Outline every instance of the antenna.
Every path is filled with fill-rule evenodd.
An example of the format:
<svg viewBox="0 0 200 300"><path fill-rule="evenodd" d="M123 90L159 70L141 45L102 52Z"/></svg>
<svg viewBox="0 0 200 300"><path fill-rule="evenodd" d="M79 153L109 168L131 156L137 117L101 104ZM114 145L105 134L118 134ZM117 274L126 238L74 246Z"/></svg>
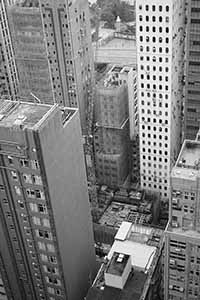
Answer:
<svg viewBox="0 0 200 300"><path fill-rule="evenodd" d="M38 103L41 103L41 100L31 92L30 93L30 94L34 99L38 101ZM35 101L34 100L34 102L35 102Z"/></svg>

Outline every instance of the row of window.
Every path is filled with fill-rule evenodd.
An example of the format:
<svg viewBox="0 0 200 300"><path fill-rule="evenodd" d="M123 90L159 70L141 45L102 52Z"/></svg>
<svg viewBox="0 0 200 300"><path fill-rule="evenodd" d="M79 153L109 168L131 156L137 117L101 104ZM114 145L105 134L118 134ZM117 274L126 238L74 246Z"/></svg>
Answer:
<svg viewBox="0 0 200 300"><path fill-rule="evenodd" d="M159 81L159 82L163 81L168 82L169 78L170 77L166 76L165 77L160 75L158 76L155 75L151 76L148 74L141 74L140 77L143 81L144 79L147 80Z"/></svg>
<svg viewBox="0 0 200 300"><path fill-rule="evenodd" d="M168 127L162 128L164 127L158 127L154 126L152 127L148 125L149 126L142 125L142 129L144 130L155 131L153 132L158 131L160 132L165 131L163 132L168 133ZM144 150L145 152L145 149Z"/></svg>
<svg viewBox="0 0 200 300"><path fill-rule="evenodd" d="M158 66L154 66L156 65L150 66L149 64L145 66L144 65L140 65L140 69L143 70L145 70L145 72L149 73L150 71L157 72L157 71L162 72L163 75L163 72L169 72L169 68L168 67Z"/></svg>
<svg viewBox="0 0 200 300"><path fill-rule="evenodd" d="M157 161L167 163L168 161L168 159L166 158L158 157L154 156L150 156L142 155L142 159L148 161L154 160L152 161L156 162Z"/></svg>
<svg viewBox="0 0 200 300"><path fill-rule="evenodd" d="M140 52L146 51L147 52L153 51L152 52L154 53L158 52L160 53L164 53L164 51L167 55L169 53L169 49L168 47L164 48L165 47L158 47L152 46L154 47L147 46L145 47L141 45L139 48Z"/></svg>
<svg viewBox="0 0 200 300"><path fill-rule="evenodd" d="M144 161L142 162L141 173L143 172L144 168L148 167L149 168L153 168L157 170L158 169L163 169L167 170L168 168L168 164L166 165L162 164L162 165L160 164L158 165L154 163L153 164L150 162L146 163L146 161Z"/></svg>
<svg viewBox="0 0 200 300"><path fill-rule="evenodd" d="M142 114L151 114L157 116L162 116L163 115L168 116L168 111L165 111L165 114L163 111L159 110L160 111L153 110L153 111L149 109L146 109L142 108L141 111Z"/></svg>
<svg viewBox="0 0 200 300"><path fill-rule="evenodd" d="M166 6L160 5L146 5L142 6L140 3L139 8L139 10L143 10L143 9L147 11L151 11L150 10L154 12L156 11L163 12L169 12L169 7L167 4Z"/></svg>
<svg viewBox="0 0 200 300"><path fill-rule="evenodd" d="M145 140L142 140L142 144L145 145L151 146L152 147L167 148L169 147L169 144L167 143L159 143L161 142L158 143L150 141L146 142ZM148 148L148 151L152 149Z"/></svg>
<svg viewBox="0 0 200 300"><path fill-rule="evenodd" d="M145 37L141 35L140 37L139 35L139 41L141 42L145 42L149 43L147 42L158 43L162 43L164 42L168 44L169 42L169 37L163 37L159 36L159 37L152 36L152 37L148 35Z"/></svg>
<svg viewBox="0 0 200 300"><path fill-rule="evenodd" d="M146 97L150 98L150 97L154 98L154 99L158 97L159 100L165 99L166 100L170 99L169 98L169 97L168 93L156 93L154 92L152 93L148 91L148 92L141 91L140 94L141 97Z"/></svg>
<svg viewBox="0 0 200 300"><path fill-rule="evenodd" d="M169 62L169 58L167 57L163 58L165 57L152 56L151 59L151 61L155 62L164 63L164 62L168 63ZM150 61L150 56L145 56L146 58L146 61ZM140 57L140 61L144 61L144 56L141 56Z"/></svg>
<svg viewBox="0 0 200 300"><path fill-rule="evenodd" d="M156 84L152 84L146 83L148 84L141 83L140 86L143 90L143 88L150 89L155 91L159 90L160 91L162 90L169 91L169 87L170 86L166 85L165 86L161 84L157 85Z"/></svg>
<svg viewBox="0 0 200 300"><path fill-rule="evenodd" d="M156 22L156 21L161 22L167 22L168 24L169 20L169 16L164 17L162 16L157 16L153 15L151 18L149 15L147 15L144 17L143 15L139 15L139 21L144 22L144 21L149 22L149 21Z"/></svg>
<svg viewBox="0 0 200 300"><path fill-rule="evenodd" d="M141 32L145 31L143 32L150 32L150 30L154 33L164 33L166 34L167 33L168 35L169 31L169 27L159 26L161 27L153 26L141 26L140 24L139 29L140 33Z"/></svg>
<svg viewBox="0 0 200 300"><path fill-rule="evenodd" d="M162 190L160 191L164 190L162 191L167 191L168 188L166 186L158 185L154 183L154 184L147 182L143 182L142 184L144 188L148 188L153 189L151 188L158 190ZM163 196L166 197L167 197L167 193L164 193Z"/></svg>
<svg viewBox="0 0 200 300"><path fill-rule="evenodd" d="M31 184L42 185L42 181L41 176L33 174L30 174L22 173L22 176L25 183ZM19 181L19 177L17 173L18 172L11 170L13 171L10 171L11 178L16 181L18 182Z"/></svg>

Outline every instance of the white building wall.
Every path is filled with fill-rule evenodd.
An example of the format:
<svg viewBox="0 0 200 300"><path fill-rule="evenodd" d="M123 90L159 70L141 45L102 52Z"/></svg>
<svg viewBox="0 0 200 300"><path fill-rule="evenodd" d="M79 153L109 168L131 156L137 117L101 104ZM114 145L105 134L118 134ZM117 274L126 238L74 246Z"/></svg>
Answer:
<svg viewBox="0 0 200 300"><path fill-rule="evenodd" d="M138 76L138 95L139 117L140 153L141 187L148 190L159 191L163 200L168 199L170 191L170 182L169 178L172 162L172 154L177 153L179 149L180 124L179 119L180 110L176 111L176 117L172 117L172 113L177 104L177 91L182 89L181 82L179 79L181 67L174 61L179 59L180 53L180 48L175 56L174 54L178 48L178 42L174 43L174 34L179 41L180 32L179 27L184 15L183 0L176 1L172 0L136 0L136 28L137 50ZM175 73L173 65L177 65L177 70ZM174 26L177 22L179 26ZM179 12L175 11L177 8Z"/></svg>

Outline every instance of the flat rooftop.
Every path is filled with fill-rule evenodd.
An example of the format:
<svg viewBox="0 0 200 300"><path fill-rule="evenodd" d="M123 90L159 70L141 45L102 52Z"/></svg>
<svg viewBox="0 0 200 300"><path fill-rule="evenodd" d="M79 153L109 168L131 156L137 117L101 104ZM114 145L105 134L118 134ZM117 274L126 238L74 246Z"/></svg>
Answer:
<svg viewBox="0 0 200 300"><path fill-rule="evenodd" d="M148 275L143 272L139 272L141 271L134 270L134 273L130 274L128 279L122 291L116 288L105 286L104 277L104 270L102 269L95 284L89 291L86 297L86 300L139 300L141 296L147 276Z"/></svg>
<svg viewBox="0 0 200 300"><path fill-rule="evenodd" d="M106 273L107 273L120 276L122 275L127 264L128 260L130 256L131 255L122 254L115 252L114 252L112 257L110 261L108 267L107 265ZM120 259L120 254L121 256L122 259Z"/></svg>
<svg viewBox="0 0 200 300"><path fill-rule="evenodd" d="M185 140L180 151L179 156L173 169L172 170L171 176L174 177L192 180L196 180L196 177L200 175L199 173L200 171L200 142L191 140Z"/></svg>
<svg viewBox="0 0 200 300"><path fill-rule="evenodd" d="M21 129L27 128L32 129L35 127L40 125L51 113L53 111L58 109L58 104L52 105L42 104L38 103L24 102L18 102L7 100L3 100L5 101L0 102L0 126L5 127L11 127L20 126ZM77 109L64 108L62 112L63 120L63 125L69 120L76 110Z"/></svg>
<svg viewBox="0 0 200 300"><path fill-rule="evenodd" d="M136 51L136 40L130 40L123 38L115 38L114 36L114 38L108 41L108 42L98 48L105 49L107 48L122 49L120 50L125 49L129 49L133 51Z"/></svg>
<svg viewBox="0 0 200 300"><path fill-rule="evenodd" d="M200 142L189 140L185 140L179 155L178 162L177 160L176 166L180 167L185 168L191 169L198 170L200 169Z"/></svg>
<svg viewBox="0 0 200 300"><path fill-rule="evenodd" d="M123 221L127 221L133 223L147 224L151 223L152 219L152 214L151 212L152 204L145 201L141 203L135 204L129 204L113 201L108 207L102 216L99 221L100 224L112 227L119 228L121 224Z"/></svg>

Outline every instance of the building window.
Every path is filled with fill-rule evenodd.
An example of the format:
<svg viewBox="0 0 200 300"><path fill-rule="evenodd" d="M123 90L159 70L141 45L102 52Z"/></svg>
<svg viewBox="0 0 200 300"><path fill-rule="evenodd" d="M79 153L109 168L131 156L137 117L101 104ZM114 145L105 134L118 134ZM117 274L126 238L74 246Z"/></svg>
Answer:
<svg viewBox="0 0 200 300"><path fill-rule="evenodd" d="M20 159L20 163L21 167L29 167L29 161L26 159Z"/></svg>
<svg viewBox="0 0 200 300"><path fill-rule="evenodd" d="M8 160L9 164L13 164L13 157L12 156L8 156Z"/></svg>
<svg viewBox="0 0 200 300"><path fill-rule="evenodd" d="M38 246L40 250L42 250L46 251L46 247L45 243L41 242L38 242Z"/></svg>
<svg viewBox="0 0 200 300"><path fill-rule="evenodd" d="M27 174L23 173L23 178L25 182L25 183L32 184L32 179L30 174Z"/></svg>
<svg viewBox="0 0 200 300"><path fill-rule="evenodd" d="M14 186L15 192L17 195L21 195L21 191L20 187L16 186Z"/></svg>
<svg viewBox="0 0 200 300"><path fill-rule="evenodd" d="M55 248L53 244L47 244L47 251L50 252L55 253Z"/></svg>
<svg viewBox="0 0 200 300"><path fill-rule="evenodd" d="M41 225L41 221L40 218L34 216L33 218L32 216L33 223L36 225Z"/></svg>

